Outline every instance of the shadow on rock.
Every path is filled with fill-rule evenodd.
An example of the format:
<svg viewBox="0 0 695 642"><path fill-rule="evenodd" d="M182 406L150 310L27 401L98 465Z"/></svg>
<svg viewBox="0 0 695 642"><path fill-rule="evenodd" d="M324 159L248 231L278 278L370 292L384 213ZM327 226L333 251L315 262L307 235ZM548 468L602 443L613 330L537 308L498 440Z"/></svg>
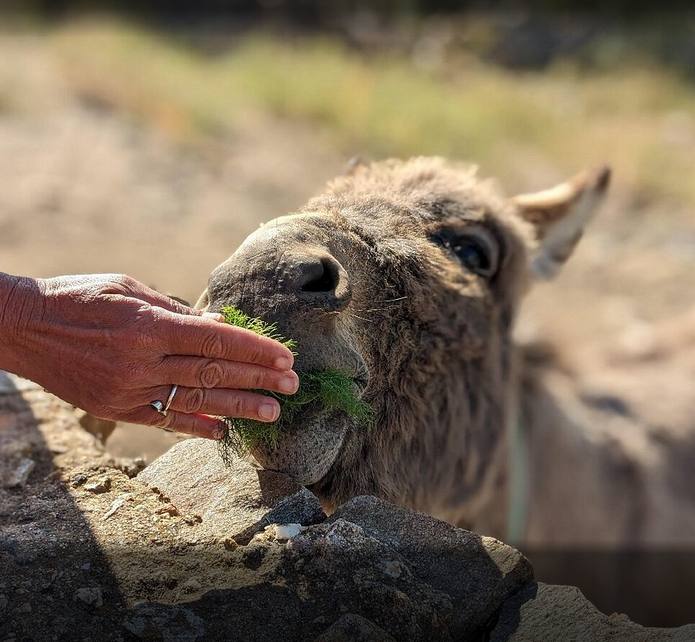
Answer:
<svg viewBox="0 0 695 642"><path fill-rule="evenodd" d="M88 522L69 490L69 486L88 482L88 476L62 477L60 468L91 456L98 463L99 450L92 437L75 426L68 407L30 383L0 372L0 639L107 638L118 624L124 604L117 582ZM48 432L53 439L47 443Z"/></svg>

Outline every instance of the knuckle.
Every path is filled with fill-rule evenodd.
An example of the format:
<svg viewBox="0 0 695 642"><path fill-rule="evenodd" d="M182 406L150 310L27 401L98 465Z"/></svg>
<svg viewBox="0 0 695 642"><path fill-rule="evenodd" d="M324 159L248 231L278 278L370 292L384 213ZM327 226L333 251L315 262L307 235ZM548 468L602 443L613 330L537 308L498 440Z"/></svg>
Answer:
<svg viewBox="0 0 695 642"><path fill-rule="evenodd" d="M100 293L107 294L127 294L132 288L134 280L130 277L124 274L114 274L112 275L108 275L108 279L106 283L102 283L97 286Z"/></svg>
<svg viewBox="0 0 695 642"><path fill-rule="evenodd" d="M205 404L207 395L205 391L201 389L194 389L187 393L184 399L184 411L189 414L194 414L200 412Z"/></svg>
<svg viewBox="0 0 695 642"><path fill-rule="evenodd" d="M250 387L257 389L266 388L270 383L270 379L264 371L255 369L252 372L250 376Z"/></svg>
<svg viewBox="0 0 695 642"><path fill-rule="evenodd" d="M254 342L247 347L247 353L248 361L253 363L257 363L263 361L264 353L263 349Z"/></svg>
<svg viewBox="0 0 695 642"><path fill-rule="evenodd" d="M204 388L214 388L220 385L223 375L223 369L220 363L214 360L209 360L204 364L200 370L198 378L199 385Z"/></svg>
<svg viewBox="0 0 695 642"><path fill-rule="evenodd" d="M236 417L242 417L246 415L247 409L247 405L244 398L239 395L231 395L228 400L229 406L228 408L229 416Z"/></svg>
<svg viewBox="0 0 695 642"><path fill-rule="evenodd" d="M202 346L204 354L212 357L224 355L224 343L222 338L218 332L208 332L206 336L204 337Z"/></svg>

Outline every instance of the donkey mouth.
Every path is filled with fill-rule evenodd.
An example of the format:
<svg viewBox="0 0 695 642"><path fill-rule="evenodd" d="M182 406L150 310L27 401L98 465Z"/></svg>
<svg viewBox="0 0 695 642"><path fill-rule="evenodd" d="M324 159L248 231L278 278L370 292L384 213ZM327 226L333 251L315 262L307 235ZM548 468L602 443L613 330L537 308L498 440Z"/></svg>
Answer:
<svg viewBox="0 0 695 642"><path fill-rule="evenodd" d="M347 430L347 421L335 413L320 411L305 413L301 420L298 419L292 430L284 431L273 446L260 444L250 449L250 453L258 464L264 469L283 473L290 476L299 484L308 485L319 482L326 475L338 456L344 441Z"/></svg>
<svg viewBox="0 0 695 642"><path fill-rule="evenodd" d="M358 422L349 412L350 408L328 407L319 399L315 399L293 412L290 421L284 426L274 444L258 444L250 448L250 453L262 468L286 474L302 485L310 485L318 482L325 477L339 455L344 442L350 430L355 429ZM350 394L359 408L366 408L363 399L370 380L365 367L349 378L351 387Z"/></svg>

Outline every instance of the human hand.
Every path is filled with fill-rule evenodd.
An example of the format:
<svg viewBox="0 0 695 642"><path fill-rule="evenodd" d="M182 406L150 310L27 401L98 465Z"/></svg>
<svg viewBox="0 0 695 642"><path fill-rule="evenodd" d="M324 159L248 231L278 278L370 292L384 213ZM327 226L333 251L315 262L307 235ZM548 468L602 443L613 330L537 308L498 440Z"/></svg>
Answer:
<svg viewBox="0 0 695 642"><path fill-rule="evenodd" d="M241 417L272 422L280 415L278 400L249 391L258 388L292 395L299 386L291 352L279 343L246 330L220 323L222 315L201 313L151 289L132 278L121 275L82 275L44 279L19 279L8 292L0 312L3 344L0 350L0 367L35 381L63 399L100 418L144 424L213 439L222 437L223 427L215 416ZM154 400L166 400L174 383L179 386L166 417L148 406Z"/></svg>

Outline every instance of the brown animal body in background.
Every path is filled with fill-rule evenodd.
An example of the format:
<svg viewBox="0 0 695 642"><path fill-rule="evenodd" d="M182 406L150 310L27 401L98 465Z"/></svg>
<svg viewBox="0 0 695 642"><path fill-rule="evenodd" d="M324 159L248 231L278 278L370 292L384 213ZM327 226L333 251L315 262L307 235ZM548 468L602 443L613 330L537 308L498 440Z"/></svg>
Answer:
<svg viewBox="0 0 695 642"><path fill-rule="evenodd" d="M298 213L271 221L252 234L230 258L214 270L197 306L216 311L229 304L278 325L282 333L298 340L298 370L333 368L349 373L376 413L376 425L371 431L355 425L346 416L311 412L281 437L276 448L256 448L252 454L262 466L287 472L318 494L329 509L353 495L372 494L453 522L503 536L505 517L499 513L507 492L508 433L519 412L519 378L512 330L517 308L535 275L552 276L571 253L608 184L610 172L604 168L582 174L546 192L507 199L490 182L479 180L471 166L451 164L436 158L416 158L406 162L388 161L355 167L349 175L336 179Z"/></svg>

